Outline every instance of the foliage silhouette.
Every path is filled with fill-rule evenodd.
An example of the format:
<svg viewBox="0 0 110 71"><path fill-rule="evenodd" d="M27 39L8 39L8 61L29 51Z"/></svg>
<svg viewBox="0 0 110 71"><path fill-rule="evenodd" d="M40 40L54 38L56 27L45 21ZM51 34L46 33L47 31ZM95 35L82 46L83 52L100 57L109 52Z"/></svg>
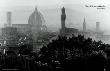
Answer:
<svg viewBox="0 0 110 71"><path fill-rule="evenodd" d="M41 62L50 64L54 64L57 61L59 61L60 65L61 63L61 68L65 71L69 70L67 69L71 70L70 69L72 70L77 69L76 71L81 71L79 70L86 71L86 67L87 59L88 61L89 57L92 57L91 54L92 56L94 52L96 54L94 55L100 54L99 57L104 55L103 54L103 53L105 49L107 46L106 44L101 41L95 41L94 39L94 41L90 38L85 39L84 36L80 35L76 36L72 35L74 36L68 38L65 36L57 36L59 37L55 40L54 40L47 45L48 46L43 46L40 51L39 54L41 55L40 58ZM105 63L102 60L103 64ZM99 59L98 59L99 61L101 60ZM100 67L100 62L99 65ZM96 58L98 58L97 56Z"/></svg>

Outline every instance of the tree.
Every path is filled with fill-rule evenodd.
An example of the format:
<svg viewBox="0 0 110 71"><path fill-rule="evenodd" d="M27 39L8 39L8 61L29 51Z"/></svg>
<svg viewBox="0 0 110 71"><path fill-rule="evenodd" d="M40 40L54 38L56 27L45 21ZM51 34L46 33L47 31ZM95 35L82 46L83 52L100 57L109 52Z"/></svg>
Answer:
<svg viewBox="0 0 110 71"><path fill-rule="evenodd" d="M33 50L33 46L30 44L24 44L20 46L19 49L19 53L23 55L27 55L31 53Z"/></svg>
<svg viewBox="0 0 110 71"><path fill-rule="evenodd" d="M86 61L89 56L91 57L91 55L93 52L97 52L95 54L99 53L101 49L102 51L106 45L107 44L105 44L100 41L96 42L97 41L94 41L90 38L85 39L84 36L80 35L76 36L73 35L70 39L70 37L68 38L65 36L57 36L59 37L55 40L54 40L47 45L42 47L39 54L41 55L40 58L41 58L41 62L47 63L50 64L54 64L55 61L59 61L61 65L61 66L64 70L64 71L69 69L73 69L73 65L76 69L77 67L77 71L80 70L84 71L82 70L84 70L84 65Z"/></svg>

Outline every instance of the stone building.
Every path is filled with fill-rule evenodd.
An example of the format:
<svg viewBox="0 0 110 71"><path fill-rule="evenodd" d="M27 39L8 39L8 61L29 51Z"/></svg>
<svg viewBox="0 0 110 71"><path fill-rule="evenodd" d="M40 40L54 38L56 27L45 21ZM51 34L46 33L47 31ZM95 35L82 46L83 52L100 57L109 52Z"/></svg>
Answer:
<svg viewBox="0 0 110 71"><path fill-rule="evenodd" d="M29 17L28 22L27 24L12 24L12 27L16 27L18 32L23 35L33 34L32 35L31 37L33 38L34 42L36 42L38 34L40 33L38 32L43 32L47 31L47 26L46 28L45 21L43 15L39 12L37 8L35 8L35 10L31 13Z"/></svg>
<svg viewBox="0 0 110 71"><path fill-rule="evenodd" d="M65 24L66 17L65 8L63 7L61 11L62 12L61 17L61 24L60 35L66 35L70 36L72 34L77 34L78 33L78 29L72 28L68 28L65 26L66 22Z"/></svg>

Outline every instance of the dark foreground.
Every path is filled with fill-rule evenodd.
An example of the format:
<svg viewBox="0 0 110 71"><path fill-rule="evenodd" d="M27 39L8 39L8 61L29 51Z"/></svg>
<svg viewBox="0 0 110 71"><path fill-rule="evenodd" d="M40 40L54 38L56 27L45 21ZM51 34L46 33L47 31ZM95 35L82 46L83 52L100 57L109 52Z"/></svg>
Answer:
<svg viewBox="0 0 110 71"><path fill-rule="evenodd" d="M92 39L88 38L89 39L85 39L84 36L80 36L80 35L76 37L74 35L72 38L60 37L58 39L54 40L47 45L42 47L38 53L36 53L32 52L31 47L32 46L24 45L19 47L19 50L17 54L12 51L5 52L7 53L5 54L0 53L0 71L110 71L110 45L100 42L102 41L95 42L97 41L92 41Z"/></svg>
<svg viewBox="0 0 110 71"><path fill-rule="evenodd" d="M51 61L47 63L42 62L41 58L38 58L38 56L34 54L35 55L31 54L33 55L23 55L19 56L13 55L1 55L0 58L0 71L69 71L67 70L72 71L104 71L104 68L108 71L110 70L110 59L106 60L107 59L103 58L103 56L98 55L94 55L87 57L77 57L79 56L72 58L74 59L67 59L61 62L57 61Z"/></svg>

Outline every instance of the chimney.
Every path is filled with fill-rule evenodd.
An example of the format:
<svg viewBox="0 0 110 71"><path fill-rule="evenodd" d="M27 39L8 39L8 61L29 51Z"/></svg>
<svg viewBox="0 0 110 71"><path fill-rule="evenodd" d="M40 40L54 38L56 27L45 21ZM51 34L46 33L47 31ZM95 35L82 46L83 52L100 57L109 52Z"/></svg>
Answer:
<svg viewBox="0 0 110 71"><path fill-rule="evenodd" d="M12 12L7 12L7 25L10 26L11 26L11 20Z"/></svg>

